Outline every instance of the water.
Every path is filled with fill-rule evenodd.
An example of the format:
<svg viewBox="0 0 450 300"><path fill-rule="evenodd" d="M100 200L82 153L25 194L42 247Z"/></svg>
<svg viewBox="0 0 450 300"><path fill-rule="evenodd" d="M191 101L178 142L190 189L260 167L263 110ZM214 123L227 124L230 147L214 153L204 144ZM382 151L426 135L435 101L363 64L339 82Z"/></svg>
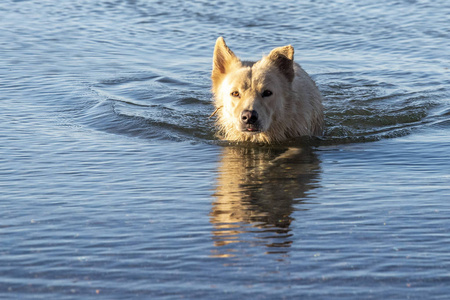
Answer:
<svg viewBox="0 0 450 300"><path fill-rule="evenodd" d="M204 1L3 1L0 5L0 238L0 299L411 299L447 299L450 289L450 156L449 56L450 42L450 4L446 1L264 1L247 3ZM214 136L209 74L214 41L222 34L231 48L244 59L256 59L276 46L291 44L296 48L296 59L313 76L324 96L328 133L320 139L294 141L294 147L238 145L217 141Z"/></svg>

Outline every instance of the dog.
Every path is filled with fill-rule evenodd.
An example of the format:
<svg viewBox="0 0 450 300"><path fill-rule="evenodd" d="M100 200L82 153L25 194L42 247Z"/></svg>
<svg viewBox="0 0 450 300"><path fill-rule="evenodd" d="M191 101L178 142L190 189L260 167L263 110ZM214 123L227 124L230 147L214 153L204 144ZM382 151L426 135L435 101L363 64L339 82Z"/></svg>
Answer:
<svg viewBox="0 0 450 300"><path fill-rule="evenodd" d="M273 49L269 54L257 62L241 61L228 47L223 38L219 37L216 42L213 55L212 82L212 90L216 110L211 116L217 114L216 124L218 128L218 136L222 139L240 142L275 143L302 136L317 136L322 134L324 125L322 98L320 93L314 82L302 68L294 60L294 49L290 45Z"/></svg>

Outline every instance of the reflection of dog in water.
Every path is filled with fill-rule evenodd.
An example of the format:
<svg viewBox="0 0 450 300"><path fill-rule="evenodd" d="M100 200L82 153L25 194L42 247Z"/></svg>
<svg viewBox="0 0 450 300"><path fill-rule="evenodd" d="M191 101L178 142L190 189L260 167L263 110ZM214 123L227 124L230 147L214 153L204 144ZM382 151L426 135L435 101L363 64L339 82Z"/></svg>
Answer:
<svg viewBox="0 0 450 300"><path fill-rule="evenodd" d="M285 234L290 230L289 226L292 220L291 215L294 209L293 205L296 203L300 204L309 190L313 189L320 170L319 161L312 151L300 149L276 149L261 147L224 147L219 169L215 197L211 214L211 221L215 227L214 236L217 246L229 244L236 240L238 235L250 230L254 227L269 229L278 233Z"/></svg>
<svg viewBox="0 0 450 300"><path fill-rule="evenodd" d="M212 77L212 88L215 98L216 112L218 116L217 122L220 133L224 139L236 141L267 142L277 142L292 138L303 136L321 135L323 127L323 110L320 93L315 84L305 71L293 61L294 51L293 46L288 46L276 48L258 62L241 61L227 46L221 36L216 43L214 51Z"/></svg>

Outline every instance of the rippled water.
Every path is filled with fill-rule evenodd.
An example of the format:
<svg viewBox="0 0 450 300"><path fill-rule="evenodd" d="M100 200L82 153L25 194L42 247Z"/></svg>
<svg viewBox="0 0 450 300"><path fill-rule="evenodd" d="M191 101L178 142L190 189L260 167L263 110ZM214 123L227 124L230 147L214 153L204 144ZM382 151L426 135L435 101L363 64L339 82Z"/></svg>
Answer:
<svg viewBox="0 0 450 300"><path fill-rule="evenodd" d="M447 299L450 285L450 117L449 94L450 4L446 1L265 1L241 3L237 1L5 1L0 3L0 206L0 299L348 299ZM326 136L274 146L228 144L215 139L209 77L213 47L217 36L224 36L229 46L243 59L257 59L275 47L292 43L296 50L296 60L310 73L323 93L327 127Z"/></svg>

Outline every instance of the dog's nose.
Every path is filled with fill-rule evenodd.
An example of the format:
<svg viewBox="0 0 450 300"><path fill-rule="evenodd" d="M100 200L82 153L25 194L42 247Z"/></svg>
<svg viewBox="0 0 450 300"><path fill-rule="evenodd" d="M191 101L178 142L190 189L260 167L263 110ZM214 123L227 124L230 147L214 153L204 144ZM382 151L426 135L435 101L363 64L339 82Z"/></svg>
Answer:
<svg viewBox="0 0 450 300"><path fill-rule="evenodd" d="M244 110L241 115L241 119L244 124L255 124L258 119L258 115L256 111L254 110Z"/></svg>

